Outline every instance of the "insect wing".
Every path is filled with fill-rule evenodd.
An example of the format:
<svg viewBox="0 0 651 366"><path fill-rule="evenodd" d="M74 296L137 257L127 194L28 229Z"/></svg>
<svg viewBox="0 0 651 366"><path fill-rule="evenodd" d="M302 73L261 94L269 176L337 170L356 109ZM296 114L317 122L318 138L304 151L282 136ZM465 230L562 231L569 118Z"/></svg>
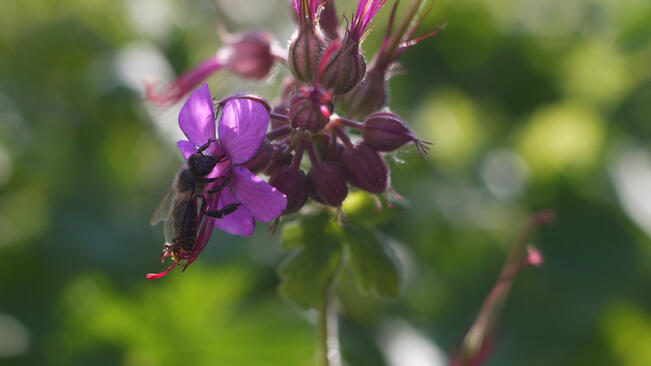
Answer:
<svg viewBox="0 0 651 366"><path fill-rule="evenodd" d="M169 218L165 220L164 227L164 232L165 242L171 244L177 236L176 231L175 223L173 217L169 217Z"/></svg>
<svg viewBox="0 0 651 366"><path fill-rule="evenodd" d="M169 219L172 212L175 194L174 189L170 189L156 208L151 219L150 223L153 227L156 224L161 221L173 221Z"/></svg>

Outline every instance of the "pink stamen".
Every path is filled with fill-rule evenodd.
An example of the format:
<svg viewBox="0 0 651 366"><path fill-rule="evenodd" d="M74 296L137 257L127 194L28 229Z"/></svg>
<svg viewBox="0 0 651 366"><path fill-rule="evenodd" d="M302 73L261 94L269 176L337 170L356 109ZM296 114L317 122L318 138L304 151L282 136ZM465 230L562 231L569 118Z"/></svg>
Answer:
<svg viewBox="0 0 651 366"><path fill-rule="evenodd" d="M351 26L349 32L349 36L353 41L358 42L363 39L373 18L386 2L386 0L359 0L358 8L351 21Z"/></svg>
<svg viewBox="0 0 651 366"><path fill-rule="evenodd" d="M160 273L154 274L151 273L146 275L146 279L149 280L153 280L161 278L167 275L168 274L176 267L177 263L178 262L174 262L168 269Z"/></svg>

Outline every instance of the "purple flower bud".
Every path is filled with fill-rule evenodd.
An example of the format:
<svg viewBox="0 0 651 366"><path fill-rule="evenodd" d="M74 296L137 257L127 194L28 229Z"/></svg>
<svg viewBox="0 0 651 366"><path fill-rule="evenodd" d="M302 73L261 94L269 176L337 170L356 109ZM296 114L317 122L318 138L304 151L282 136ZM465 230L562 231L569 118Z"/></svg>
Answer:
<svg viewBox="0 0 651 366"><path fill-rule="evenodd" d="M264 174L269 175L273 175L276 171L282 167L290 165L292 161L293 155L290 153L284 151L285 147L284 146L272 145L273 149L271 157L269 162L264 171Z"/></svg>
<svg viewBox="0 0 651 366"><path fill-rule="evenodd" d="M290 166L285 166L278 169L271 177L269 181L269 184L275 187L281 192L285 194L287 198L287 206L283 213L285 215L293 213L299 210L306 203L308 195L308 180L306 175L302 170L294 168Z"/></svg>
<svg viewBox="0 0 651 366"><path fill-rule="evenodd" d="M255 154L250 160L242 165L254 173L257 173L265 169L265 168L269 163L273 154L273 147L269 140L265 139L258 150Z"/></svg>
<svg viewBox="0 0 651 366"><path fill-rule="evenodd" d="M308 173L308 177L310 181L312 193L311 196L316 198L317 201L330 206L339 207L348 194L348 190L344 176L340 166L334 162L323 162L317 166L313 166Z"/></svg>
<svg viewBox="0 0 651 366"><path fill-rule="evenodd" d="M366 62L359 50L359 43L349 40L330 57L320 80L323 86L334 91L334 94L343 94L354 88L363 78L366 72Z"/></svg>
<svg viewBox="0 0 651 366"><path fill-rule="evenodd" d="M272 35L263 31L253 31L240 36L225 36L228 46L220 50L217 54L217 58L229 67L235 73L246 78L258 79L262 79L267 77L274 63L274 57L272 53L272 45L274 42Z"/></svg>
<svg viewBox="0 0 651 366"><path fill-rule="evenodd" d="M340 162L341 156L345 149L343 145L337 142L335 138L331 136L324 134L320 134L315 136L315 146L316 150L322 161Z"/></svg>
<svg viewBox="0 0 651 366"><path fill-rule="evenodd" d="M389 169L387 164L383 157L376 151L364 143L362 143L348 149L342 154L341 161L345 176L348 182L354 186L372 193L381 193L385 191L389 188Z"/></svg>
<svg viewBox="0 0 651 366"><path fill-rule="evenodd" d="M365 79L349 92L343 95L338 97L337 101L340 108L344 111L347 116L355 118L361 119L369 114L379 110L384 107L388 98L388 90L386 86L386 80L383 72L373 68L367 74Z"/></svg>
<svg viewBox="0 0 651 366"><path fill-rule="evenodd" d="M314 25L310 23L306 23L298 28L291 41L288 56L288 66L295 78L304 83L309 83L314 80L318 70L321 56L324 48L324 42Z"/></svg>
<svg viewBox="0 0 651 366"><path fill-rule="evenodd" d="M316 133L322 130L328 122L329 118L322 111L320 103L316 103L309 97L299 94L292 99L289 111L289 118L292 128L300 128L308 130L311 132Z"/></svg>
<svg viewBox="0 0 651 366"><path fill-rule="evenodd" d="M392 151L410 142L415 143L420 152L427 152L429 142L418 139L412 132L402 118L391 112L377 112L367 116L364 123L363 136L365 144L378 151Z"/></svg>

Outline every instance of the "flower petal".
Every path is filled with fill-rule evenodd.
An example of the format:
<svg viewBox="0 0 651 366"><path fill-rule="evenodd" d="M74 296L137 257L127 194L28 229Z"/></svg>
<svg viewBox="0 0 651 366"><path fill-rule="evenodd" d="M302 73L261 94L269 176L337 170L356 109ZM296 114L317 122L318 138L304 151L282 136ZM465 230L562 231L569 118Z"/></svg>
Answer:
<svg viewBox="0 0 651 366"><path fill-rule="evenodd" d="M249 236L253 234L255 227L255 222L253 217L245 205L243 204L236 209L236 211L220 219L215 220L215 226L230 234L237 235ZM234 197L232 192L233 190L233 184L231 183L222 191L219 199L219 203L218 207L222 208L226 205L239 202Z"/></svg>
<svg viewBox="0 0 651 366"><path fill-rule="evenodd" d="M270 121L270 117L268 112L262 104L246 99L236 99L227 103L223 110L218 129L221 143L231 158L234 164L246 162L255 154L262 142L267 131Z"/></svg>
<svg viewBox="0 0 651 366"><path fill-rule="evenodd" d="M191 155L197 152L197 147L196 149L195 145L188 141L184 140L181 140L177 142L177 146L183 155L186 161L188 160Z"/></svg>
<svg viewBox="0 0 651 366"><path fill-rule="evenodd" d="M212 98L208 85L204 83L202 87L194 91L183 106L179 115L179 126L188 138L189 141L196 146L201 146L208 142L208 140L216 138L215 127L215 119Z"/></svg>
<svg viewBox="0 0 651 366"><path fill-rule="evenodd" d="M281 215L287 204L287 199L285 195L274 187L270 185L244 167L242 166L235 166L232 171L234 184L235 198L244 205L257 221L267 222L272 221Z"/></svg>

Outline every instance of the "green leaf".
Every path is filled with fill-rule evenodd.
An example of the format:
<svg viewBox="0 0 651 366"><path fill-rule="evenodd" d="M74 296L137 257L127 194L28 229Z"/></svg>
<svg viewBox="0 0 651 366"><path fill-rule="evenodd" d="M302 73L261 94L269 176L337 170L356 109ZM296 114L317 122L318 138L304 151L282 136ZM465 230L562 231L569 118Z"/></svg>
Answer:
<svg viewBox="0 0 651 366"><path fill-rule="evenodd" d="M291 222L285 224L282 231L281 242L284 249L289 250L302 246L311 245L329 245L333 243L341 243L343 240L343 230L333 219L328 211L322 211L316 214L308 216L302 216Z"/></svg>
<svg viewBox="0 0 651 366"><path fill-rule="evenodd" d="M362 291L369 292L373 292L381 296L390 297L398 297L400 290L400 283L399 264L392 249L378 238L374 231L363 229L358 229L350 227L346 231L346 242L349 248L352 265L357 275L357 282Z"/></svg>
<svg viewBox="0 0 651 366"><path fill-rule="evenodd" d="M393 201L389 202L383 197L378 197L363 191L356 191L349 194L343 204L343 209L349 219L351 225L370 228L381 224L391 220L404 210L406 203L403 201Z"/></svg>
<svg viewBox="0 0 651 366"><path fill-rule="evenodd" d="M280 288L280 294L304 308L320 308L324 301L324 296L328 288L332 283L337 273L341 263L342 255L342 246L338 243L332 243L320 245L307 245L297 250L285 262L281 267L280 272L281 281Z"/></svg>

